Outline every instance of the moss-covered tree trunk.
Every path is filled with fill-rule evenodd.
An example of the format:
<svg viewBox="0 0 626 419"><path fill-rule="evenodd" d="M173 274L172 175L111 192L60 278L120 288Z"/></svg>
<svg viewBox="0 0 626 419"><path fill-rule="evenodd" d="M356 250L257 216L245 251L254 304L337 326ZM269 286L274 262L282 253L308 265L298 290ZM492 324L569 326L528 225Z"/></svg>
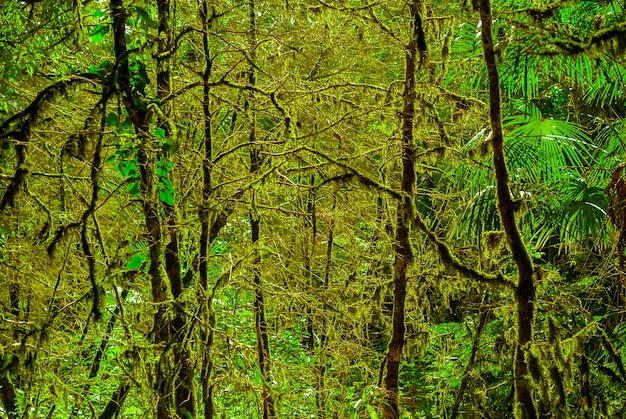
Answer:
<svg viewBox="0 0 626 419"><path fill-rule="evenodd" d="M166 313L167 288L163 271L167 274L172 292L177 299L182 293L182 283L178 253L175 213L173 205L166 204L164 211L167 219L167 230L170 240L166 248L165 265L163 261L163 230L156 192L154 158L152 154L148 108L131 84L131 76L126 39L126 11L122 0L111 0L110 6L113 13L113 24L114 46L117 65L117 81L122 97L123 103L133 123L137 137L137 159L139 168L142 199L142 206L146 229L145 235L149 251L149 274L153 301L156 307L152 334L154 343L167 349L172 344L171 339L174 334L179 340L184 334L180 333L185 323L178 312L172 321L168 321ZM194 415L193 377L189 369L188 355L185 354L184 343L178 342L174 347L175 369L168 360L167 354L163 353L158 364L155 388L158 397L157 404L157 419L168 419L172 417L172 398L173 394L178 406L177 413L184 413L184 409ZM168 49L170 45L169 38L169 14L170 6L168 0L161 0L157 3L159 15L159 51L163 53L157 61L157 83L158 95L162 101L170 94L170 68ZM164 120L160 123L166 128L168 123ZM163 114L167 114L167 108Z"/></svg>
<svg viewBox="0 0 626 419"><path fill-rule="evenodd" d="M253 281L255 289L254 306L256 342L258 361L262 384L263 419L275 418L275 410L273 398L268 385L270 373L270 359L269 340L265 315L265 300L262 286L261 259L259 246L260 216L255 207L255 190L251 189L251 210L249 215L251 231L251 239L254 250L253 262ZM247 99L248 116L249 120L250 168L250 173L253 177L258 173L261 162L257 144L256 127L255 96L254 90L250 90ZM249 87L256 87L256 75L255 66L257 42L256 11L254 0L248 0L249 22L249 41L251 65L248 77Z"/></svg>
<svg viewBox="0 0 626 419"><path fill-rule="evenodd" d="M415 186L415 161L416 155L413 124L415 115L416 87L415 75L418 59L418 40L421 27L419 11L420 1L414 0L409 4L410 14L410 39L405 48L405 75L403 95L402 124L402 171L401 190L403 194L403 201L397 204L397 223L395 233L394 254L394 293L392 323L392 337L389 344L385 360L386 374L384 382L385 390L385 403L383 409L383 418L388 419L401 418L398 400L399 372L404 344L405 332L405 305L407 282L407 269L410 265L413 258L410 239L412 212L412 203Z"/></svg>
<svg viewBox="0 0 626 419"><path fill-rule="evenodd" d="M316 403L319 419L325 419L327 416L326 412L329 393L326 387L326 379L327 361L328 355L326 347L328 337L327 334L327 313L329 310L327 302L324 301L318 327L320 331L320 343L318 353L317 351L318 361L315 370ZM335 221L335 212L337 205L337 193L333 190L331 211L327 218L328 228L326 248L326 257L324 271L323 281L321 285L323 292L327 292L330 284L330 275L333 262L334 237ZM315 234L313 237L315 243Z"/></svg>
<svg viewBox="0 0 626 419"><path fill-rule="evenodd" d="M490 0L479 0L484 58L487 68L489 81L490 111L494 168L496 180L497 198L500 219L506 235L509 247L518 271L518 280L515 290L517 309L517 342L514 359L515 417L519 419L534 419L538 417L533 401L531 388L528 378L528 367L524 355L525 349L532 340L535 317L535 308L536 292L534 278L534 268L529 254L526 249L516 222L515 208L508 182L508 172L505 159L503 132L501 118L499 79L492 35L492 16Z"/></svg>
<svg viewBox="0 0 626 419"><path fill-rule="evenodd" d="M6 413L6 417L9 419L15 419L18 417L16 412L17 406L17 396L13 385L7 376L3 375L5 374L8 375L8 372L0 376L0 400L4 409L3 409Z"/></svg>
<svg viewBox="0 0 626 419"><path fill-rule="evenodd" d="M315 290L325 293L328 289L332 264L332 258L334 242L334 215L337 200L336 191L332 191L332 204L330 213L324 217L328 224L327 242L325 251L326 257L322 279L315 273L315 257L319 242L318 219L316 204L317 198L316 191L313 189L308 192L303 206L306 210L304 231L310 226L310 234L303 234L302 247L304 258L304 274L311 290ZM327 338L326 333L327 321L326 323L327 303L323 301L321 311L316 312L312 305L307 310L307 330L305 342L309 352L316 355L317 361L314 369L313 386L315 390L315 401L318 419L325 419L327 415L327 407L328 393L325 382L327 355L325 347ZM308 176L306 184L310 186L315 185L316 177L312 174Z"/></svg>
<svg viewBox="0 0 626 419"><path fill-rule="evenodd" d="M194 377L188 340L188 329L193 322L189 322L182 310L176 309L169 324L173 354L173 367L171 371L164 371L164 375L171 374L173 383L176 412L183 417L196 417ZM172 106L168 97L171 92L171 71L173 50L172 33L170 26L170 19L171 5L169 0L157 0L157 7L159 20L158 37L157 76L156 74L158 96L161 102L162 113L164 117L160 124L165 134L165 138L172 142L173 131L169 130ZM174 300L180 300L184 288L181 271L178 235L178 224L175 201L169 202L162 201L167 227L167 233L169 240L165 248L165 268ZM170 162L172 156L165 150L159 158L164 162Z"/></svg>
<svg viewBox="0 0 626 419"><path fill-rule="evenodd" d="M202 204L199 258L199 283L204 299L202 308L206 325L202 326L201 333L201 339L204 349L202 358L201 377L203 411L205 419L213 419L214 415L213 371L214 367L213 356L214 330L216 320L213 307L212 295L209 291L208 268L208 258L211 241L208 214L208 207L212 192L212 116L210 108L210 80L213 63L209 43L209 33L210 21L214 17L209 15L209 6L207 0L203 0L200 5L199 12L203 30L202 37L205 66L203 74L203 90L202 101L204 132L204 155L202 167Z"/></svg>

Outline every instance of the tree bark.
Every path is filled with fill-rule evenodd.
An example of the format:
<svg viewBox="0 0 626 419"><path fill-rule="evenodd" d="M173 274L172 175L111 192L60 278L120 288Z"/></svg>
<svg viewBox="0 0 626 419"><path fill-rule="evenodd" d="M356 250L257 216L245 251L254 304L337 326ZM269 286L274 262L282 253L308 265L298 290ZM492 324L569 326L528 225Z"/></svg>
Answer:
<svg viewBox="0 0 626 419"><path fill-rule="evenodd" d="M210 237L210 231L208 215L209 202L212 192L212 133L211 129L212 119L210 108L210 79L212 68L212 59L210 51L209 36L210 20L214 17L209 15L209 7L207 0L203 0L200 6L199 13L202 23L202 29L203 49L205 57L205 68L203 74L203 93L202 104L204 121L204 155L202 167L203 184L202 189L202 202L200 246L199 277L199 283L203 296L203 305L202 309L205 316L206 325L201 328L201 340L204 346L201 371L202 401L205 419L213 419L215 414L213 396L213 371L214 367L213 352L215 317L212 301L213 297L209 292L208 267L209 248L214 237Z"/></svg>
<svg viewBox="0 0 626 419"><path fill-rule="evenodd" d="M170 340L170 331L166 319L165 302L167 298L166 286L162 273L162 237L161 222L157 204L155 200L154 177L154 167L147 148L150 141L148 115L147 109L135 105L136 101L142 99L137 97L130 83L130 72L126 42L126 12L122 0L111 0L110 4L113 15L113 27L114 47L117 66L117 81L122 93L122 100L133 124L135 131L139 138L137 157L140 174L141 191L143 196L142 205L146 228L146 241L148 246L150 263L148 274L150 279L153 302L157 308L154 315L153 336L154 343L158 345L167 345ZM171 377L159 370L159 377L155 385L158 398L157 403L157 419L168 419L172 417L170 406L171 393Z"/></svg>
<svg viewBox="0 0 626 419"><path fill-rule="evenodd" d="M18 419L17 408L17 396L13 385L6 376L9 372L4 372L0 377L0 398L8 419Z"/></svg>
<svg viewBox="0 0 626 419"><path fill-rule="evenodd" d="M532 341L535 316L536 289L534 279L534 269L532 261L526 249L516 222L515 209L515 203L512 198L508 180L508 172L503 147L504 142L501 116L499 80L492 36L492 16L490 0L479 0L480 15L482 24L481 29L485 63L488 71L493 154L499 215L518 273L518 280L515 290L517 309L517 342L514 361L515 417L519 419L537 419L537 412L533 402L532 393L528 377L528 366L524 357L525 348Z"/></svg>
<svg viewBox="0 0 626 419"><path fill-rule="evenodd" d="M403 96L402 125L402 170L401 190L404 196L403 201L398 203L397 210L397 224L395 233L394 252L394 293L392 323L392 335L384 362L386 367L385 386L385 403L383 409L383 418L388 419L395 419L400 418L400 412L398 400L399 372L404 344L405 332L405 306L407 279L407 270L413 259L413 255L410 239L410 227L412 219L411 211L415 185L415 167L416 151L414 141L413 123L415 115L416 88L415 74L417 67L418 54L424 54L425 48L418 48L418 43L423 43L420 12L420 0L414 0L409 5L411 20L411 28L410 39L405 48L405 76Z"/></svg>
<svg viewBox="0 0 626 419"><path fill-rule="evenodd" d="M269 341L267 331L267 323L265 317L265 304L261 276L261 260L259 246L260 217L254 208L255 196L255 191L251 190L251 202L252 208L249 216L251 228L251 240L254 248L253 269L253 279L255 290L254 310L255 314L255 326L258 360L262 381L263 419L275 418L275 410L273 398L268 385L270 374L270 360ZM251 89L248 94L247 101L250 129L249 137L250 149L250 173L253 177L260 168L260 157L256 144L257 140L256 135L255 93ZM253 88L256 84L256 75L254 64L256 57L257 40L256 35L256 10L254 0L249 0L248 4L249 10L249 38L250 56L252 63L249 73L249 85Z"/></svg>
<svg viewBox="0 0 626 419"><path fill-rule="evenodd" d="M103 411L99 416L98 419L111 419L118 415L121 410L123 404L131 389L131 385L126 382L121 383L109 402Z"/></svg>
<svg viewBox="0 0 626 419"><path fill-rule="evenodd" d="M187 324L192 322L188 322L182 310L176 309L173 317L169 325L172 342L175 368L172 368L174 392L177 412L184 417L189 416L196 417L196 409L194 385L194 373L187 341ZM172 109L171 102L164 100L171 94L171 58L173 45L171 40L170 17L170 0L158 0L157 5L159 20L158 34L157 89L162 111L165 118L170 118ZM178 223L175 204L163 202L164 212L167 223L167 230L169 241L165 248L165 268L174 300L180 300L184 289L181 271L178 237ZM169 121L163 119L160 124L165 133L165 138L171 141L172 132L169 128ZM169 161L168 152L161 154L162 159ZM174 374L177 367L179 372Z"/></svg>

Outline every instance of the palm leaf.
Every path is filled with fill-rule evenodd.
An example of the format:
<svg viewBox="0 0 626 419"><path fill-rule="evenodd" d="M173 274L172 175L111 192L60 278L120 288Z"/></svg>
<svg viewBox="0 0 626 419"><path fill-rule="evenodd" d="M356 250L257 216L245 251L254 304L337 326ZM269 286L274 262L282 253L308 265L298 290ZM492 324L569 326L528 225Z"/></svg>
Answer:
<svg viewBox="0 0 626 419"><path fill-rule="evenodd" d="M601 59L597 60L596 70L593 83L586 86L584 100L602 107L608 106L617 103L619 98L623 97L626 86L626 69L608 57L604 57Z"/></svg>
<svg viewBox="0 0 626 419"><path fill-rule="evenodd" d="M621 120L614 123L605 125L594 138L596 147L593 151L593 156L596 166L599 170L595 172L598 173L603 181L608 181L608 173L622 163L625 150L626 126L626 120Z"/></svg>
<svg viewBox="0 0 626 419"><path fill-rule="evenodd" d="M586 167L591 159L590 149L594 147L590 138L583 129L576 125L567 121L543 117L535 107L530 115L515 116L510 118L506 121L506 126L515 126L507 135L505 145L511 171L517 170L522 171L520 177L537 184L545 181L549 183L560 182L566 169L581 170Z"/></svg>
<svg viewBox="0 0 626 419"><path fill-rule="evenodd" d="M561 234L561 243L568 243L575 242L582 243L586 243L591 239L596 238L606 233L605 229L608 204L608 199L602 186L589 184L587 180L583 177L571 176L570 181L566 183L563 192L563 214Z"/></svg>
<svg viewBox="0 0 626 419"><path fill-rule="evenodd" d="M461 218L460 232L467 236L473 242L481 246L480 238L485 231L498 230L500 225L496 202L496 190L494 185L487 185L486 187L478 191L467 204L464 213Z"/></svg>

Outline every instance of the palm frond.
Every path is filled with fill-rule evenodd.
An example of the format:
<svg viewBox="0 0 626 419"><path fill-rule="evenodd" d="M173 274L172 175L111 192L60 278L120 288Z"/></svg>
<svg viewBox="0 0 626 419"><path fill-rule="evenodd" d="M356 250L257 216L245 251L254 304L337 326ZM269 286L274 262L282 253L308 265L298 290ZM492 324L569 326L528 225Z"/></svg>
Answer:
<svg viewBox="0 0 626 419"><path fill-rule="evenodd" d="M562 243L586 243L606 233L608 199L602 186L590 184L587 179L572 174L569 182L565 183L563 190L563 214L560 237Z"/></svg>
<svg viewBox="0 0 626 419"><path fill-rule="evenodd" d="M593 151L593 155L596 166L601 169L612 169L622 163L624 154L626 150L626 120L619 120L619 121L605 125L594 138L596 147ZM607 178L606 174L604 177Z"/></svg>
<svg viewBox="0 0 626 419"><path fill-rule="evenodd" d="M538 71L540 58L526 54L521 54L519 50L509 52L512 58L503 62L499 69L501 84L509 96L520 94L527 100L538 97L539 92L542 88L540 75Z"/></svg>
<svg viewBox="0 0 626 419"><path fill-rule="evenodd" d="M583 99L590 103L594 104L600 107L610 106L618 102L619 99L623 98L626 93L626 68L618 64L610 57L606 56L596 61L596 69L593 82L586 85L584 90L585 94Z"/></svg>
<svg viewBox="0 0 626 419"><path fill-rule="evenodd" d="M543 118L540 112L535 109L529 115L513 116L506 121L506 125L515 127L507 134L505 145L511 171L517 170L522 172L519 176L533 183L538 183L545 181L551 183L563 181L564 169L582 170L591 160L589 149L593 147L591 139L582 128L570 122L551 118Z"/></svg>
<svg viewBox="0 0 626 419"><path fill-rule="evenodd" d="M480 246L480 239L485 231L497 230L501 227L497 210L495 185L491 184L478 191L467 204L465 211L461 218L462 222L459 226L460 233L467 236L472 241Z"/></svg>

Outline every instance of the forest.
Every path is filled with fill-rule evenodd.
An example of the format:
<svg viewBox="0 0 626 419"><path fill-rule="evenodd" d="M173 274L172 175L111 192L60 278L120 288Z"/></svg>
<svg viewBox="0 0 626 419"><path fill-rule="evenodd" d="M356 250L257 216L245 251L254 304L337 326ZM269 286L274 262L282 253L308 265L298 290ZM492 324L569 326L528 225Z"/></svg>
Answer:
<svg viewBox="0 0 626 419"><path fill-rule="evenodd" d="M4 0L0 4L0 411L3 418L176 418L455 419L618 418L626 416L626 3L610 0Z"/></svg>

